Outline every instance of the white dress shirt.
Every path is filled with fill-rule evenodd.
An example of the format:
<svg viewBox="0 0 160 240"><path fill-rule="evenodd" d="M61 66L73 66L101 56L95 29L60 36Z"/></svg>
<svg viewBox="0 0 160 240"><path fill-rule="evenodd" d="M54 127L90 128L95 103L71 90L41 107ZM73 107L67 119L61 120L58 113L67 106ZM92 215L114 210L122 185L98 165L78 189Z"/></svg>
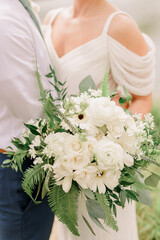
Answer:
<svg viewBox="0 0 160 240"><path fill-rule="evenodd" d="M41 102L39 101L40 95L38 84L35 76L36 62L37 61L42 78L43 85L45 89L51 88L45 75L50 72L49 68L50 60L45 44L34 23L21 3L17 0L0 0L0 148L4 149L11 144L9 143L13 137L18 137L24 127L23 123L31 119L35 119L41 117L43 111Z"/></svg>

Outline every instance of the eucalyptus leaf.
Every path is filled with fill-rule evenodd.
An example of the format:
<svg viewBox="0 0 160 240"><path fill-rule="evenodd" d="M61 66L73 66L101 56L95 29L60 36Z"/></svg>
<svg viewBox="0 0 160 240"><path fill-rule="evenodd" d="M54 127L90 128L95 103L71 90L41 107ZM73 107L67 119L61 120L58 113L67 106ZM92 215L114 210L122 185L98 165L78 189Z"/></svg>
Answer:
<svg viewBox="0 0 160 240"><path fill-rule="evenodd" d="M148 206L151 206L152 204L152 200L150 194L151 193L147 190L141 190L141 189L137 191L138 195L138 199L140 203L142 203Z"/></svg>
<svg viewBox="0 0 160 240"><path fill-rule="evenodd" d="M92 78L90 74L89 76L88 76L81 81L79 85L80 94L81 93L82 93L89 90L90 89L95 89L96 87L95 83Z"/></svg>
<svg viewBox="0 0 160 240"><path fill-rule="evenodd" d="M160 180L160 176L159 176L154 173L151 174L153 175L151 175L145 179L145 184L152 187L157 187Z"/></svg>
<svg viewBox="0 0 160 240"><path fill-rule="evenodd" d="M84 216L82 216L84 221L90 230L93 234L93 235L97 236L96 235L93 230L91 226L87 220Z"/></svg>
<svg viewBox="0 0 160 240"><path fill-rule="evenodd" d="M94 200L94 196L93 192L89 189L81 189L84 194L90 199Z"/></svg>
<svg viewBox="0 0 160 240"><path fill-rule="evenodd" d="M124 208L126 200L126 192L122 190L120 193L120 198L122 207Z"/></svg>
<svg viewBox="0 0 160 240"><path fill-rule="evenodd" d="M102 224L98 219L91 216L90 215L91 220L99 227L105 231L107 232L103 225Z"/></svg>
<svg viewBox="0 0 160 240"><path fill-rule="evenodd" d="M106 216L105 212L103 208L101 206L96 200L90 200L92 199L86 201L86 205L88 212L89 215L95 218L99 218L104 219Z"/></svg>

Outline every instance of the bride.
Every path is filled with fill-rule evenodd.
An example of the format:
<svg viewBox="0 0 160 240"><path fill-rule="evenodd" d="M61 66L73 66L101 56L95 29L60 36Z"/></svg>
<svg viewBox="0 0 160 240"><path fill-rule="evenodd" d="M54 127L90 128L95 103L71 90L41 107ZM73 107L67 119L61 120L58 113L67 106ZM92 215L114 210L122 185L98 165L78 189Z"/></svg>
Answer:
<svg viewBox="0 0 160 240"><path fill-rule="evenodd" d="M49 50L54 68L58 79L62 82L67 82L68 90L68 94L76 94L79 92L78 85L86 76L91 75L95 82L97 87L100 85L107 68L109 69L109 78L110 88L113 89L119 86L125 86L132 95L132 102L128 108L133 113L138 112L144 114L151 110L152 102L152 97L151 93L153 89L155 77L154 72L154 45L150 38L146 35L141 33L132 18L112 5L108 2L104 0L74 0L73 6L68 8L54 10L49 12L45 20L46 28L44 37ZM119 229L118 234L109 229L106 232L98 228L95 224L90 222L96 234L96 237L89 231L79 213L79 223L80 237L73 236L69 231L62 223L58 223L58 240L86 240L138 240L135 205L130 203L123 209L118 207L117 218Z"/></svg>

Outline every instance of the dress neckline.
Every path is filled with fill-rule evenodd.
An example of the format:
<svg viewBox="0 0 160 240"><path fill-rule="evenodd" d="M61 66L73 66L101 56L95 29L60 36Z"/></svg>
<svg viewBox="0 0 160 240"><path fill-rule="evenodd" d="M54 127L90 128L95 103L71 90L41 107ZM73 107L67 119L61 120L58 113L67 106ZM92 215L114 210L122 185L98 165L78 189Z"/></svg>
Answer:
<svg viewBox="0 0 160 240"><path fill-rule="evenodd" d="M71 50L65 54L63 56L59 57L57 52L54 46L54 44L52 40L52 26L53 22L57 16L62 10L62 9L63 8L59 9L53 17L50 22L50 30L49 35L51 47L58 61L60 61L66 58L68 56L73 54L71 53L74 53L78 51L99 40L103 37L107 35L108 29L109 26L111 22L113 17L118 14L120 13L124 13L122 11L118 11L114 12L109 16L105 22L103 29L101 34L95 38L92 39L86 42Z"/></svg>

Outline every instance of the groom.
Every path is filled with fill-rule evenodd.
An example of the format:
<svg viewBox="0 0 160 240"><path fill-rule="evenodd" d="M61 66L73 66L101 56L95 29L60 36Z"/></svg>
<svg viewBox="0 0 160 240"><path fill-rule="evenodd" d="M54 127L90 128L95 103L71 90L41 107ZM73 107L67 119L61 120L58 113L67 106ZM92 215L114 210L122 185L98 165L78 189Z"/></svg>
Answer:
<svg viewBox="0 0 160 240"><path fill-rule="evenodd" d="M50 60L44 43L40 31L38 23L31 9L29 0L0 0L0 166L6 158L5 153L6 146L10 145L11 138L18 137L23 128L23 122L26 122L31 119L36 119L42 117L42 106L40 100L40 95L37 80L35 76L36 61L41 75L44 88L49 90L50 86L45 76L49 71ZM49 238L53 222L53 214L47 204L46 198L40 205L35 205L23 191L21 187L22 174L9 169L4 169L0 167L0 240L48 240Z"/></svg>

